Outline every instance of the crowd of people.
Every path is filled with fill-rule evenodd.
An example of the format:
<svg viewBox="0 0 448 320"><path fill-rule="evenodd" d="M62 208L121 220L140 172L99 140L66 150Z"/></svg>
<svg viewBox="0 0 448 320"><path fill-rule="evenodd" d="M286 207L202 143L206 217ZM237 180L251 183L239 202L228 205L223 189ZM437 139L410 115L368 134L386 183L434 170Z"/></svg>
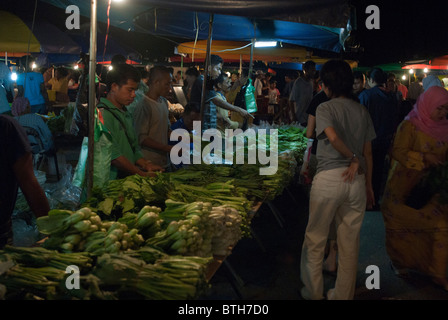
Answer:
<svg viewBox="0 0 448 320"><path fill-rule="evenodd" d="M234 73L230 76L223 72L223 58L211 54L209 69L201 72L195 67L176 74L169 66L155 66L142 70L120 61L99 80L104 85L99 97L97 108L104 125L110 133L110 160L108 176L112 180L132 175L153 176L158 172L177 170L170 160L170 153L175 142L169 140L171 131L180 128L193 131L193 121L202 120L201 130L216 129L223 133L225 129L246 129L255 116L246 109L244 94L252 85L256 98L268 97L269 113L284 113L286 122L295 122L306 128L306 134L312 143L307 171L309 189L309 215L301 255L302 296L307 299L354 299L360 230L365 211L382 211L386 229L386 247L393 269L401 276L409 269L428 274L436 284L448 290L447 270L448 262L448 206L439 202L437 193L421 208L412 208L406 203L408 195L429 169L446 164L448 149L448 92L436 76L430 75L417 79L407 88L392 74L375 67L367 73L354 72L344 60L328 60L318 72L314 61L306 61L300 74L286 74L283 88L277 88L277 82L272 74L257 70L253 78L245 69L241 74ZM59 100L69 99L68 88L77 88L79 79L74 80L63 67L41 73L32 71L23 72L17 79L17 90L10 116L0 115L0 133L14 138L0 141L0 165L3 177L0 182L6 191L0 195L0 247L11 242L11 215L19 186L37 217L46 214L49 208L45 195L34 179L30 145L22 124L37 123L50 148L52 143L44 122L36 113L46 114L49 90L55 91ZM169 101L173 94L173 84L181 86L187 102L181 117L171 122L169 112ZM336 275L335 287L327 293L323 292L323 270Z"/></svg>

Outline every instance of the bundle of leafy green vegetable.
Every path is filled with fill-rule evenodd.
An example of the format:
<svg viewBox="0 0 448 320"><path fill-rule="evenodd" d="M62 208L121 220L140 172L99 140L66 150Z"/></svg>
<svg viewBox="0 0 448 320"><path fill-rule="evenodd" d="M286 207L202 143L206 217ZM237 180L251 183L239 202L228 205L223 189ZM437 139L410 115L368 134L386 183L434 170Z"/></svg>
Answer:
<svg viewBox="0 0 448 320"><path fill-rule="evenodd" d="M92 188L92 195L82 206L88 207L97 212L103 220L111 220L116 221L128 212L137 213L146 205L163 206L167 193L170 188L168 178L161 174L155 178L148 178L137 175L132 175L122 179L114 180L109 181L106 187L102 189L96 188Z"/></svg>
<svg viewBox="0 0 448 320"><path fill-rule="evenodd" d="M73 253L64 253L39 247L26 248L22 247L5 246L4 250L0 250L0 283L6 287L6 294L3 298L12 300L23 299L43 300L78 299L106 299L105 294L98 289L99 279L88 273L92 270L94 262L93 258L87 252ZM80 273L80 288L68 290L65 285L66 279L70 274L66 272L67 267L73 265L78 266Z"/></svg>
<svg viewBox="0 0 448 320"><path fill-rule="evenodd" d="M143 251L133 251L128 253L114 254L105 254L99 257L96 265L92 272L97 277L101 280L100 288L105 291L109 292L111 291L116 293L119 299L139 299L162 300L180 300L193 299L199 296L208 286L205 276L206 265L212 260L207 258L163 255L155 258L152 254L153 249L145 248L140 249ZM144 260L149 259L149 264Z"/></svg>

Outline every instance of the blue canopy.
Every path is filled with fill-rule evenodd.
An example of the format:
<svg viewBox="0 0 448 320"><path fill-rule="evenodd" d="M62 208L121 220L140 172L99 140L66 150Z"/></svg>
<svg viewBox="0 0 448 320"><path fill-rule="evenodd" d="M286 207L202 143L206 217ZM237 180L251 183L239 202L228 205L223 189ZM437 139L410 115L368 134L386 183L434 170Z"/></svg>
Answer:
<svg viewBox="0 0 448 320"><path fill-rule="evenodd" d="M207 0L128 0L121 3L112 2L109 16L111 25L127 30L133 30L161 36L179 37L186 39L208 39L208 29L209 13L214 12L214 18L212 39L219 40L251 41L254 37L258 40L271 39L306 47L335 52L340 52L343 48L341 44L344 36L349 18L349 8L346 0L324 0L317 2L313 0L281 0L277 1L267 0L232 0L211 2ZM74 5L78 6L82 15L90 17L90 2L74 0L43 0L46 2L64 9L69 5ZM97 19L102 22L107 22L108 1L98 1Z"/></svg>
<svg viewBox="0 0 448 320"><path fill-rule="evenodd" d="M254 38L258 40L272 40L318 49L336 52L340 52L342 48L339 39L343 29L339 28L332 28L279 20L271 20L253 19L244 17L215 14L213 20L212 39L217 40L250 41ZM136 31L144 32L156 35L171 36L188 39L208 39L208 34L209 14L207 13L184 11L176 11L168 9L152 9L135 18L134 25Z"/></svg>

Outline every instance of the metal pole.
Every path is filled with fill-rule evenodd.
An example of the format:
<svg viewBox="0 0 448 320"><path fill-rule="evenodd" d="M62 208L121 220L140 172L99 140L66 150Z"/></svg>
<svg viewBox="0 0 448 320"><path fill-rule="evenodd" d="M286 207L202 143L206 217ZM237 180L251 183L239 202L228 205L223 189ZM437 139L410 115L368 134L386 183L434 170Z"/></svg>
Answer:
<svg viewBox="0 0 448 320"><path fill-rule="evenodd" d="M89 62L89 88L88 111L89 130L88 131L88 152L87 175L87 196L90 197L92 192L93 184L93 166L94 160L93 156L94 144L95 109L96 105L96 92L95 88L96 68L97 39L97 0L91 0L91 18L90 39Z"/></svg>
<svg viewBox="0 0 448 320"><path fill-rule="evenodd" d="M209 24L209 32L207 42L207 48L205 61L204 78L202 87L201 104L201 111L200 116L202 124L203 127L204 125L204 116L205 98L207 93L206 90L206 84L208 75L208 71L210 63L210 54L211 50L212 34L213 21L214 15L210 13ZM207 108L209 109L209 107L207 104ZM209 113L209 110L207 110L207 113Z"/></svg>
<svg viewBox="0 0 448 320"><path fill-rule="evenodd" d="M248 75L250 79L251 78L253 70L253 59L254 47L256 39L256 24L254 20L254 34L251 46L250 57L249 71Z"/></svg>

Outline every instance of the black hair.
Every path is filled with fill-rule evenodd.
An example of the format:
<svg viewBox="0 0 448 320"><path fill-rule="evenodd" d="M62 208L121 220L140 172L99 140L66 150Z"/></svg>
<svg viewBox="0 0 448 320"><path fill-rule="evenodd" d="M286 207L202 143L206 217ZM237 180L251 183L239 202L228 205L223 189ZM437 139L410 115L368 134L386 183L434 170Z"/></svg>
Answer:
<svg viewBox="0 0 448 320"><path fill-rule="evenodd" d="M223 73L220 74L214 81L214 85L216 86L221 83L224 83L222 82L226 79L224 78L228 78L227 74L223 72Z"/></svg>
<svg viewBox="0 0 448 320"><path fill-rule="evenodd" d="M216 55L211 55L210 61L210 65L218 65L220 63L222 64L223 63L223 59L220 56Z"/></svg>
<svg viewBox="0 0 448 320"><path fill-rule="evenodd" d="M111 65L125 64L127 60L125 56L121 54L117 54L113 56L111 60Z"/></svg>
<svg viewBox="0 0 448 320"><path fill-rule="evenodd" d="M133 80L137 83L139 83L141 79L141 75L139 71L134 67L130 65L126 64L117 64L107 73L105 82L107 86L107 90L110 91L112 84L115 83L120 86L125 85L129 80Z"/></svg>
<svg viewBox="0 0 448 320"><path fill-rule="evenodd" d="M335 59L326 62L322 67L320 72L322 81L324 85L328 88L333 96L337 97L341 96L345 96L350 97L352 92L352 88L354 80L352 70L349 64L343 60Z"/></svg>
<svg viewBox="0 0 448 320"><path fill-rule="evenodd" d="M376 68L372 68L369 73L369 78L374 82L380 85L385 84L387 80L387 74L380 68L374 67Z"/></svg>
<svg viewBox="0 0 448 320"><path fill-rule="evenodd" d="M59 67L55 70L57 70L59 74L63 77L65 77L69 74L68 70L64 67Z"/></svg>
<svg viewBox="0 0 448 320"><path fill-rule="evenodd" d="M354 79L358 79L364 81L365 81L365 75L360 71L357 71L353 72Z"/></svg>
<svg viewBox="0 0 448 320"><path fill-rule="evenodd" d="M197 77L200 75L199 70L198 72L197 68L192 67L188 69L185 73L187 75L189 75Z"/></svg>
<svg viewBox="0 0 448 320"><path fill-rule="evenodd" d="M193 113L192 112L200 113L200 104L199 104L195 102L190 102L186 104L184 108L183 114L187 114L186 115Z"/></svg>
<svg viewBox="0 0 448 320"><path fill-rule="evenodd" d="M159 65L161 66L156 66L150 69L149 74L149 83L152 83L162 75L165 74L172 74L171 69L167 67L163 66Z"/></svg>
<svg viewBox="0 0 448 320"><path fill-rule="evenodd" d="M241 72L241 77L248 77L249 73L249 69L242 69Z"/></svg>
<svg viewBox="0 0 448 320"><path fill-rule="evenodd" d="M307 60L309 61L306 61L303 65L302 69L304 70L308 70L309 68L317 66L315 65L317 64L313 61L311 60Z"/></svg>
<svg viewBox="0 0 448 320"><path fill-rule="evenodd" d="M141 77L142 79L149 78L149 71L145 70L147 69L143 69L139 72L141 72Z"/></svg>

